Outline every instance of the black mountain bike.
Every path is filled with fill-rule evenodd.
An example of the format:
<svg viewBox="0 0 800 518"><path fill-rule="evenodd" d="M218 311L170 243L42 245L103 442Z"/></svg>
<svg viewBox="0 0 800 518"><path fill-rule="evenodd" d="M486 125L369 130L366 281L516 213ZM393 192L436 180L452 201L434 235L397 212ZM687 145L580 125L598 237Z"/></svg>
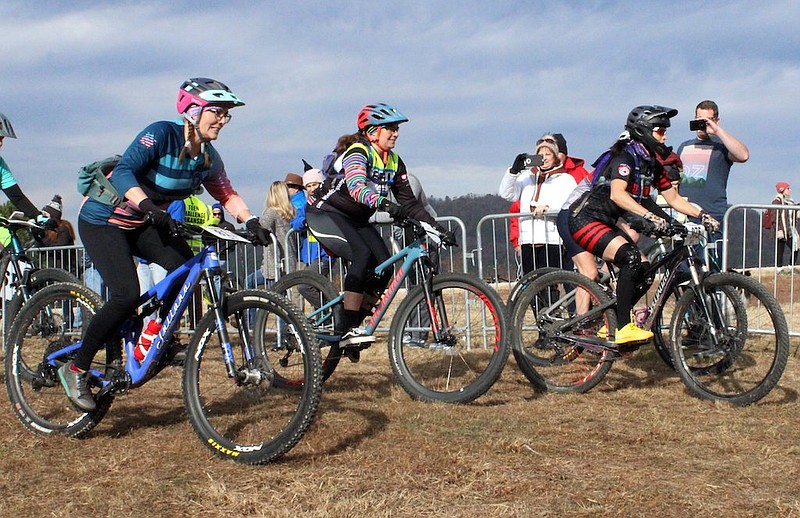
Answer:
<svg viewBox="0 0 800 518"><path fill-rule="evenodd" d="M643 328L658 332L657 322L666 303L682 291L673 309L669 335L669 357L690 393L701 398L726 401L738 405L747 405L765 397L778 382L785 368L789 353L789 334L782 308L765 287L751 278L737 273L704 273L694 247L705 239L705 229L699 224L673 225L669 233L679 237L672 249L648 267L642 278L662 272L662 276L642 324ZM513 351L519 367L534 386L542 390L558 392L586 392L598 384L608 372L615 361L635 351L641 344L616 347L613 334L617 326L616 301L608 286L601 285L575 272L555 271L539 276L520 293L512 317ZM577 315L575 294L582 289L590 298L589 310ZM605 325L608 338L598 338L598 332ZM688 277L679 265L688 263Z"/></svg>
<svg viewBox="0 0 800 518"><path fill-rule="evenodd" d="M35 293L45 286L58 282L80 282L75 276L65 270L54 268L37 268L26 252L35 241L26 246L19 234L22 230L27 230L32 233L43 232L44 228L38 223L25 219L21 212L15 212L8 218L0 217L0 227L6 228L10 235L10 241L0 254L0 271L4 276L2 281L4 302L3 325L3 337L6 339L14 319L22 306Z"/></svg>

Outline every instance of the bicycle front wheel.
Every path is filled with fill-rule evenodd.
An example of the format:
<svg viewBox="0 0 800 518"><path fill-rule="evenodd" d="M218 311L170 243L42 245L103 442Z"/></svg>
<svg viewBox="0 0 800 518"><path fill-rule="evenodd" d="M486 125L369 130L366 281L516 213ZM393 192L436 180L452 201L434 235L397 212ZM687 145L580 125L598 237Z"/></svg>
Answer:
<svg viewBox="0 0 800 518"><path fill-rule="evenodd" d="M509 355L506 320L504 306L495 291L484 283L465 274L451 273L438 275L433 280L434 304L432 319L422 285L410 291L398 308L391 324L388 347L390 360L395 379L413 399L425 401L440 401L450 403L467 403L483 395L500 376Z"/></svg>
<svg viewBox="0 0 800 518"><path fill-rule="evenodd" d="M704 279L699 292L689 289L681 297L676 306L672 319L670 333L673 363L689 392L699 398L726 401L735 405L748 405L766 396L778 382L786 366L789 353L789 338L788 327L781 307L771 293L757 281L740 274L728 272L713 274Z"/></svg>
<svg viewBox="0 0 800 518"><path fill-rule="evenodd" d="M31 272L28 282L28 299L33 295L46 286L61 282L71 282L77 284L81 284L79 280L72 274L65 270L54 268L37 269ZM22 292L18 290L6 306L6 311L3 317L3 323L6 333L9 332L15 318L25 301ZM0 269L1 272L6 270Z"/></svg>
<svg viewBox="0 0 800 518"><path fill-rule="evenodd" d="M235 373L234 380L229 377L222 351L228 347L221 343L214 312L207 313L198 324L187 353L183 379L183 396L189 419L194 430L204 444L218 456L246 464L259 464L269 462L288 452L301 438L312 422L318 407L322 387L320 354L305 318L288 302L277 294L259 290L239 291L227 298L224 311ZM278 344L293 351L291 364L277 365L272 363L264 348L268 344ZM254 311L266 314L265 325L256 328L248 323L248 315ZM297 386L275 381L283 379L298 380ZM259 341L255 340L255 333L265 334Z"/></svg>
<svg viewBox="0 0 800 518"><path fill-rule="evenodd" d="M98 295L81 284L63 283L44 287L25 304L18 313L7 339L4 368L6 388L14 414L27 429L39 435L63 435L71 437L82 437L95 427L107 412L113 400L113 396L108 394L96 400L96 409L88 413L78 409L70 403L58 378L57 369L75 356L74 352L62 354L48 361L49 356L80 341L90 320L102 304ZM104 369L105 364L96 364L91 368Z"/></svg>
<svg viewBox="0 0 800 518"><path fill-rule="evenodd" d="M613 364L608 358L609 352L601 347L604 340L597 336L603 326L608 330L616 329L616 313L610 308L598 313L587 321L567 328L562 328L561 324L600 305L608 303L610 299L599 285L577 272L559 271L539 277L523 291L518 299L511 321L513 332L513 353L518 366L531 383L539 390L561 393L581 393L589 391L603 379ZM595 347L586 346L586 342L593 342Z"/></svg>

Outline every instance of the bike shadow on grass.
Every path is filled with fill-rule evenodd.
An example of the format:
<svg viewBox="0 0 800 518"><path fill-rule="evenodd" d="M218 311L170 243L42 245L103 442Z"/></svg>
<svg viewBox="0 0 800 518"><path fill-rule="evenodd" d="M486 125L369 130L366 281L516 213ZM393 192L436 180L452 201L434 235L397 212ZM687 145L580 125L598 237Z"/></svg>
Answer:
<svg viewBox="0 0 800 518"><path fill-rule="evenodd" d="M103 423L92 431L92 435L99 436L122 437L134 434L137 430L163 428L185 423L187 418L181 393L161 396L157 408L151 403L147 403L142 399L131 397L131 404L125 404L124 396L118 396Z"/></svg>

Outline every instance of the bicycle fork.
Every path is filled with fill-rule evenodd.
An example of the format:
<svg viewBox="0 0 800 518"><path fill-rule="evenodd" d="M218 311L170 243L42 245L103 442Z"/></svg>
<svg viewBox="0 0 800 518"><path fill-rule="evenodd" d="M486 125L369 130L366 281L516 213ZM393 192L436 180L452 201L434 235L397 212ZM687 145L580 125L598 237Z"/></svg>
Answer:
<svg viewBox="0 0 800 518"><path fill-rule="evenodd" d="M211 269L204 269L203 271L210 302L210 309L214 313L217 331L220 342L220 346L224 361L228 377L235 379L239 382L244 382L247 376L242 376L237 372L234 359L233 350L226 324L226 321L222 306L222 294L221 277L218 272L214 273ZM252 349L246 329L241 326L246 326L246 319L240 319L238 313L234 317L243 342L243 351L248 364L252 358L249 353ZM220 278L220 290L215 289L218 285L215 281Z"/></svg>
<svg viewBox="0 0 800 518"><path fill-rule="evenodd" d="M436 343L451 346L455 346L454 337L449 332L450 326L445 307L443 296L441 292L436 293L433 289L433 282L432 267L429 258L425 257L421 262L421 266L423 281L422 285L424 290L427 308L431 321L432 329Z"/></svg>

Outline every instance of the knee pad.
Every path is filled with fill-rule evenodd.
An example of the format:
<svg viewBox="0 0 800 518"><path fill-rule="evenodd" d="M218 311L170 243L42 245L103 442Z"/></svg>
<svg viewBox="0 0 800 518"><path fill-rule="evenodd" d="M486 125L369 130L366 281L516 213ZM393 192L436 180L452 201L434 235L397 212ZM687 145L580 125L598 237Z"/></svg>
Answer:
<svg viewBox="0 0 800 518"><path fill-rule="evenodd" d="M637 275L641 269L642 264L641 261L641 253L637 248L629 243L627 243L619 248L614 258L614 263L622 269L627 268L633 275Z"/></svg>

